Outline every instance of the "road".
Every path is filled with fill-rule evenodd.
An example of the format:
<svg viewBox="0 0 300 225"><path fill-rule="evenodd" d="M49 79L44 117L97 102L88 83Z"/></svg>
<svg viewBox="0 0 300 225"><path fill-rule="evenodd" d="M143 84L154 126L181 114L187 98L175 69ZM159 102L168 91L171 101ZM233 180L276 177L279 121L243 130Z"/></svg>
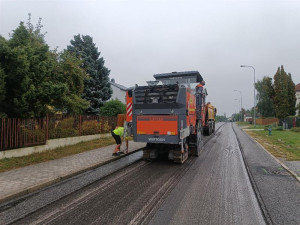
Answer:
<svg viewBox="0 0 300 225"><path fill-rule="evenodd" d="M205 149L200 158L195 161L186 175L168 197L161 208L157 212L150 224L264 224L263 218L244 165L242 157L235 134L232 129L230 124L225 124L217 133L206 145Z"/></svg>
<svg viewBox="0 0 300 225"><path fill-rule="evenodd" d="M140 160L110 175L96 179L98 171L97 169L72 180L61 183L14 203L0 209L0 223L27 224L300 224L299 206L300 202L300 185L293 177L286 174L271 176L262 173L259 169L262 161L265 170L270 171L273 166L277 166L265 153L255 152L257 145L242 133L239 129L228 123L220 127L215 134L206 140L205 148L199 157L191 157L182 165L174 164L163 159L152 162L145 162ZM96 180L81 188L75 189L76 185L84 182L88 176ZM73 188L74 190L65 196L61 193ZM56 195L64 196L55 198Z"/></svg>

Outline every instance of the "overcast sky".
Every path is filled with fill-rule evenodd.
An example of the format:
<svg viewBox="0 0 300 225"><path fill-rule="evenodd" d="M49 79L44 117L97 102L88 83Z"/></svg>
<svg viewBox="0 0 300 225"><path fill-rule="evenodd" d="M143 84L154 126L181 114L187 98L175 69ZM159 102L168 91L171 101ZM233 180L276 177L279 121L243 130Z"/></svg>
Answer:
<svg viewBox="0 0 300 225"><path fill-rule="evenodd" d="M40 16L42 19L43 31L47 32L45 39L52 49L58 46L60 50L65 49L75 34L91 35L105 61L105 66L111 70L110 77L115 79L117 83L129 87L135 84L144 85L146 80L153 80L153 74L177 71L187 71L198 70L206 82L209 101L218 108L218 114L228 116L238 110L239 103L236 99L240 99L239 93L232 91L236 89L242 92L244 108L248 109L253 106L253 68L240 68L240 65L250 65L256 68L256 80L266 76L273 77L278 67L284 65L285 70L291 73L295 84L300 83L300 0L233 0L229 1L213 0L160 0L111 0L107 1L77 0L41 0L37 1L21 0L0 0L0 34L6 38L18 26L20 21L27 21L28 13L32 13L32 23L36 24Z"/></svg>

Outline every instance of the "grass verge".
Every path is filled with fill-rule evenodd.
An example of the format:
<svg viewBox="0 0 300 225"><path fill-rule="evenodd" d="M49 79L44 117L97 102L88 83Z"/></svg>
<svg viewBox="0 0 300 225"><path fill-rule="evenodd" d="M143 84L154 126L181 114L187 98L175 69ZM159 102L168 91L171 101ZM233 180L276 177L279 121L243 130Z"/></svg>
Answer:
<svg viewBox="0 0 300 225"><path fill-rule="evenodd" d="M0 172L2 172L30 165L51 160L58 159L63 157L72 155L91 150L103 147L114 144L116 143L112 137L106 137L108 138L103 138L85 142L82 142L75 145L73 145L62 147L52 150L46 151L41 153L37 153L26 156L14 158L9 158L1 159L0 162Z"/></svg>
<svg viewBox="0 0 300 225"><path fill-rule="evenodd" d="M237 125L245 128L246 129L264 129L267 127L263 125L256 125L254 128L254 125L247 122L236 122Z"/></svg>
<svg viewBox="0 0 300 225"><path fill-rule="evenodd" d="M250 126L252 125L248 122L237 122L235 123L239 126Z"/></svg>
<svg viewBox="0 0 300 225"><path fill-rule="evenodd" d="M273 130L271 136L268 135L268 131L254 131L248 130L247 133L257 141L274 156L277 157L285 158L287 160L294 161L292 160L299 161L300 159L300 133L287 130Z"/></svg>

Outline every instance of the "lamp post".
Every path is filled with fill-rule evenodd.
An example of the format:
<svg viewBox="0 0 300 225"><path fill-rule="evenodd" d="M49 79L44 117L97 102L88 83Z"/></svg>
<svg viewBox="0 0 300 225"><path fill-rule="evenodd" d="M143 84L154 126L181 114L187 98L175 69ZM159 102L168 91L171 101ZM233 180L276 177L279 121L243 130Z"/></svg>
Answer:
<svg viewBox="0 0 300 225"><path fill-rule="evenodd" d="M254 73L254 85L253 83L254 87L254 127L256 126L256 120L255 116L256 108L255 110L256 105L256 101L255 100L256 100L255 95L255 69L253 66L243 65L239 66L242 67L251 67L253 69Z"/></svg>
<svg viewBox="0 0 300 225"><path fill-rule="evenodd" d="M240 104L240 100L238 99L233 99L236 100L239 102L238 108ZM241 115L239 113L239 121L241 121Z"/></svg>
<svg viewBox="0 0 300 225"><path fill-rule="evenodd" d="M232 90L235 92L239 92L241 97L240 106L241 104L241 122L243 122L243 118L242 107L242 92L238 90Z"/></svg>

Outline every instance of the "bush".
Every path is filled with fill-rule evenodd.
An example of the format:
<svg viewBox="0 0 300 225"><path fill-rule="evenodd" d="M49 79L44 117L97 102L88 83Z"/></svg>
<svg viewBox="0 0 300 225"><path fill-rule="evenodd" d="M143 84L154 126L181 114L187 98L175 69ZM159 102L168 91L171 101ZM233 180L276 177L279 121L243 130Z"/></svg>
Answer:
<svg viewBox="0 0 300 225"><path fill-rule="evenodd" d="M117 100L111 100L107 102L105 102L103 106L100 109L100 115L103 116L117 116L119 114L125 114L126 112L126 105L124 104L120 101L116 99Z"/></svg>
<svg viewBox="0 0 300 225"><path fill-rule="evenodd" d="M110 121L105 121L103 125L103 133L107 133L112 132L110 131L116 127L114 126L113 126L108 122Z"/></svg>
<svg viewBox="0 0 300 225"><path fill-rule="evenodd" d="M5 112L0 112L0 118L7 118L7 114L3 113Z"/></svg>
<svg viewBox="0 0 300 225"><path fill-rule="evenodd" d="M99 134L100 132L100 127L101 129L100 125L97 120L91 120L87 121L82 122L81 135L86 135Z"/></svg>
<svg viewBox="0 0 300 225"><path fill-rule="evenodd" d="M296 132L300 132L300 127L294 127L290 129L292 130L290 131Z"/></svg>
<svg viewBox="0 0 300 225"><path fill-rule="evenodd" d="M74 128L75 127L75 118L71 117L69 118L64 119L60 121L59 120L55 128L49 129L49 137L50 139L61 138L72 137L80 135L78 129Z"/></svg>
<svg viewBox="0 0 300 225"><path fill-rule="evenodd" d="M23 128L23 134L26 139L26 142L29 143L41 143L45 142L45 130L41 129L33 129Z"/></svg>

